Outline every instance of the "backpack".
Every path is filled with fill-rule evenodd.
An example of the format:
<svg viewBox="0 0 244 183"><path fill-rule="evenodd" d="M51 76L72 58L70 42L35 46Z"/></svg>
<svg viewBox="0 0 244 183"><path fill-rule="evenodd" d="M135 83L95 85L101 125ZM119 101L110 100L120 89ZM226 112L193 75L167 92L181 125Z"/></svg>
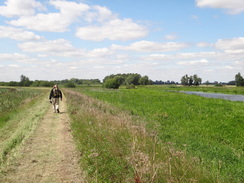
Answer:
<svg viewBox="0 0 244 183"><path fill-rule="evenodd" d="M58 89L54 89L53 91L53 95L55 98L59 98L60 96L60 91Z"/></svg>

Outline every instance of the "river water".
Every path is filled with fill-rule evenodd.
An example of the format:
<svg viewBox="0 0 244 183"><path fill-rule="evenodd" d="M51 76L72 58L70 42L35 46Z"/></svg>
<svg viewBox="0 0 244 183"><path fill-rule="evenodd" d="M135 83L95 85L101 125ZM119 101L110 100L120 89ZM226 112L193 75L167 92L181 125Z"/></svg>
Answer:
<svg viewBox="0 0 244 183"><path fill-rule="evenodd" d="M244 95L234 95L228 94L212 93L199 92L189 91L179 91L182 93L197 95L204 97L211 98L215 98L228 100L235 101L240 101L244 102Z"/></svg>

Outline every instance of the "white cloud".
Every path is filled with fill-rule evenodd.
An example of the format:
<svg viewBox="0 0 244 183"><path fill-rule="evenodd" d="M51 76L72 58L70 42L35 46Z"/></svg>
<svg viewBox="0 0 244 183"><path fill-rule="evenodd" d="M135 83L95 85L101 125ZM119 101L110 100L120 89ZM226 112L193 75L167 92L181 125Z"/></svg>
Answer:
<svg viewBox="0 0 244 183"><path fill-rule="evenodd" d="M236 14L240 13L244 11L244 1L242 0L211 0L196 0L196 2L197 6L202 7L219 8L227 9L229 14Z"/></svg>
<svg viewBox="0 0 244 183"><path fill-rule="evenodd" d="M200 59L202 60L190 61L181 61L176 64L180 65L184 65L188 66L195 65L200 66L207 65L208 64L208 60L204 59Z"/></svg>
<svg viewBox="0 0 244 183"><path fill-rule="evenodd" d="M163 42L163 43L147 41L140 41L131 44L128 46L114 45L113 44L111 48L117 50L135 51L140 52L164 52L180 50L189 46L189 45L185 43L169 42Z"/></svg>
<svg viewBox="0 0 244 183"><path fill-rule="evenodd" d="M61 54L65 52L70 52L75 50L75 49L71 44L69 41L62 39L56 39L58 40L49 41L45 40L47 41L31 42L27 42L18 44L19 47L24 51L29 52L54 53L59 53Z"/></svg>
<svg viewBox="0 0 244 183"><path fill-rule="evenodd" d="M6 38L13 39L19 41L27 41L38 40L42 39L41 36L37 35L32 32L23 30L23 29L16 28L8 26L0 26L0 38Z"/></svg>
<svg viewBox="0 0 244 183"><path fill-rule="evenodd" d="M0 61L6 62L7 61L12 61L20 63L26 63L31 64L36 63L37 59L33 58L30 58L29 56L17 53L12 54L8 54L4 53L6 54L0 54Z"/></svg>
<svg viewBox="0 0 244 183"><path fill-rule="evenodd" d="M227 50L236 50L243 49L244 47L244 37L238 37L240 38L226 39L220 39L215 43L215 47L218 49Z"/></svg>
<svg viewBox="0 0 244 183"><path fill-rule="evenodd" d="M141 38L147 35L148 32L146 28L132 21L132 19L123 19L123 20L116 18L103 23L102 25L94 26L81 27L77 29L76 36L80 38L80 39L96 41L101 41L106 39L111 40L115 40L126 41Z"/></svg>
<svg viewBox="0 0 244 183"><path fill-rule="evenodd" d="M23 26L28 28L29 29L41 31L58 32L63 32L68 30L68 26L75 21L78 21L78 17L79 17L85 14L85 12L89 10L89 6L85 4L79 3L70 2L62 1L51 1L50 4L54 6L57 9L61 11L59 12L45 14L41 13L31 16L21 16L19 19L10 21L8 23L15 26Z"/></svg>
<svg viewBox="0 0 244 183"><path fill-rule="evenodd" d="M34 0L8 0L5 2L5 6L0 6L0 15L7 16L5 17L23 16L29 16L34 14L35 13L35 9L39 9L42 10L46 8L39 2Z"/></svg>
<svg viewBox="0 0 244 183"><path fill-rule="evenodd" d="M168 34L170 35L166 35L165 38L165 39L169 40L173 40L177 39L177 36L174 34Z"/></svg>
<svg viewBox="0 0 244 183"><path fill-rule="evenodd" d="M199 42L199 44L198 42L196 46L198 47L202 47L200 48L205 47L212 47L213 45L214 44L203 42Z"/></svg>
<svg viewBox="0 0 244 183"><path fill-rule="evenodd" d="M7 66L14 68L20 68L20 65L14 64L10 64Z"/></svg>

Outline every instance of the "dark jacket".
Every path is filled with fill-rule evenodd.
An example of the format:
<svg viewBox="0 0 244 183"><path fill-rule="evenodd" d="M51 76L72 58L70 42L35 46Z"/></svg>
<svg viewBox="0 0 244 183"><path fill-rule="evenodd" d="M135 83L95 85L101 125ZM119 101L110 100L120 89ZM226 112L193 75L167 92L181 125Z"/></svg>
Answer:
<svg viewBox="0 0 244 183"><path fill-rule="evenodd" d="M49 100L51 100L51 98L61 98L62 101L62 92L58 89L53 89L50 91Z"/></svg>

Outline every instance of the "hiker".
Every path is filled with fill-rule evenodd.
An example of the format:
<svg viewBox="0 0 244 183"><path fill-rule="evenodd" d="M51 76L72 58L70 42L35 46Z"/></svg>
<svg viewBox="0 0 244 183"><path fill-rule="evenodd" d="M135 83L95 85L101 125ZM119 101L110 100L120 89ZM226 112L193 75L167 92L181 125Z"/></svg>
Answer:
<svg viewBox="0 0 244 183"><path fill-rule="evenodd" d="M49 99L51 104L52 102L53 106L54 113L59 112L57 113L61 112L59 110L59 98L62 102L62 93L59 89L57 85L54 85L51 91L50 92Z"/></svg>

